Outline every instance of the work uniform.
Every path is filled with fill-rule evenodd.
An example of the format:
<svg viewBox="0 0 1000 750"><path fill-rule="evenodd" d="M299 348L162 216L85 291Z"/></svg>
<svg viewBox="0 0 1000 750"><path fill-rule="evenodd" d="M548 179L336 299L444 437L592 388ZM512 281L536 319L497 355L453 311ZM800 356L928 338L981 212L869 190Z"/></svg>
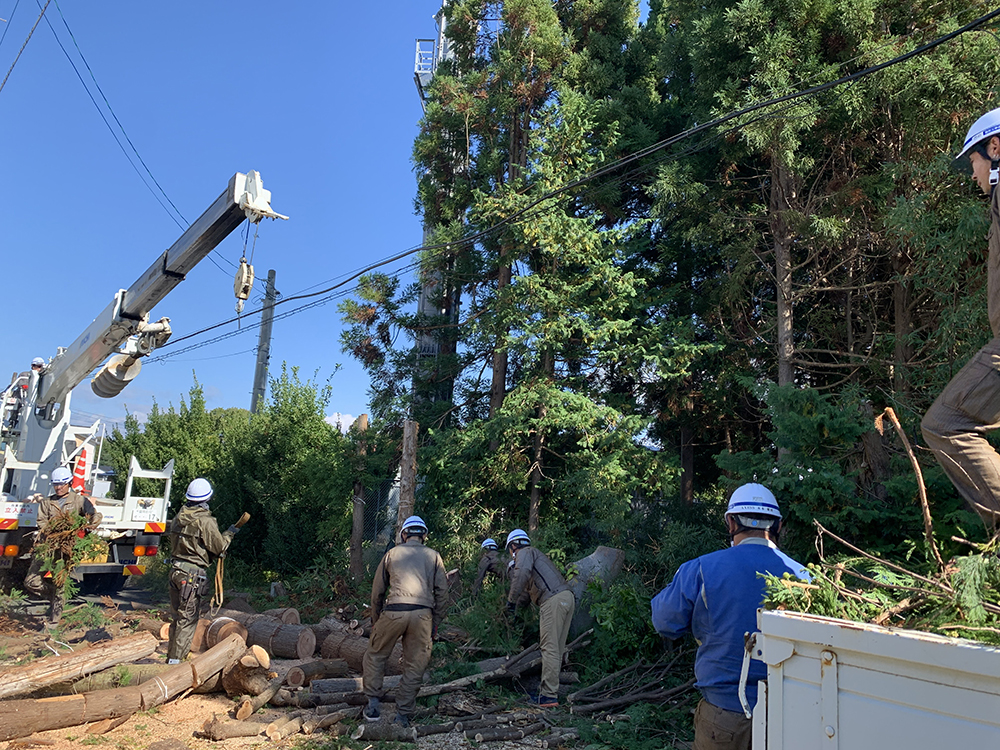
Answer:
<svg viewBox="0 0 1000 750"><path fill-rule="evenodd" d="M542 669L539 696L554 697L558 696L559 678L566 642L575 608L575 598L562 575L546 555L534 547L524 546L514 552L514 565L508 597L508 607L517 606L526 592L532 602L540 607L539 618L539 640L542 659Z"/></svg>
<svg viewBox="0 0 1000 750"><path fill-rule="evenodd" d="M447 589L446 572L440 554L424 545L419 536L409 536L406 542L389 549L380 562L373 581L371 601L373 623L369 645L363 660L363 684L365 694L370 698L381 699L384 693L383 684L386 662L398 639L402 636L403 662L401 679L396 691L396 712L409 717L416 709L416 695L431 655L432 641L447 608Z"/></svg>
<svg viewBox="0 0 1000 750"><path fill-rule="evenodd" d="M487 574L491 573L499 578L503 577L505 569L501 564L499 557L499 551L495 549L487 549L479 562L477 576L472 587L472 595L478 594Z"/></svg>
<svg viewBox="0 0 1000 750"><path fill-rule="evenodd" d="M780 578L786 573L810 581L809 573L798 563L783 553L768 539L752 537L744 539L736 546L708 554L682 564L668 587L652 599L652 625L661 636L674 639L691 632L699 643L695 663L696 686L704 696L695 714L695 750L745 750L750 747L751 723L743 712L738 691L744 651L744 634L757 631L756 611L762 605L765 594L765 581L757 574L768 573ZM746 684L746 697L751 708L757 703L757 682L766 677L766 665L751 659Z"/></svg>
<svg viewBox="0 0 1000 750"><path fill-rule="evenodd" d="M921 423L922 434L944 470L961 495L980 516L992 533L1000 529L1000 456L987 439L987 434L1000 427L1000 190L994 190L990 203L991 224L988 237L987 285L988 299L988 313L993 339L976 353L950 381L926 413Z"/></svg>
<svg viewBox="0 0 1000 750"><path fill-rule="evenodd" d="M76 514L86 517L90 524L99 525L103 517L96 509L90 499L71 489L67 494L61 497L55 493L39 501L37 524L39 531L38 541L43 540L45 533L45 527L51 519L62 513ZM24 580L24 586L30 592L38 596L47 595L50 601L49 622L54 625L59 622L64 603L62 593L57 588L51 578L44 578L41 569L44 562L38 556L34 556Z"/></svg>
<svg viewBox="0 0 1000 750"><path fill-rule="evenodd" d="M169 578L169 591L172 617L167 655L168 660L181 660L188 656L200 613L202 599L208 592L207 569L212 561L223 555L236 532L233 527L224 532L220 532L217 522L205 503L187 503L171 522L168 532L171 544L172 563Z"/></svg>

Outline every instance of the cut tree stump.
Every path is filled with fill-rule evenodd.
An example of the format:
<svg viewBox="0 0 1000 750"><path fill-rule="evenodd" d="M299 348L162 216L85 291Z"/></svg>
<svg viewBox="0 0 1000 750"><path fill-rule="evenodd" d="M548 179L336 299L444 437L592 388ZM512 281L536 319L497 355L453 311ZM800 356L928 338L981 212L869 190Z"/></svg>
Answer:
<svg viewBox="0 0 1000 750"><path fill-rule="evenodd" d="M71 653L46 657L23 666L5 668L0 679L0 698L29 692L60 683L72 681L115 665L144 658L154 653L159 639L149 633L144 632L108 641L101 642Z"/></svg>
<svg viewBox="0 0 1000 750"><path fill-rule="evenodd" d="M246 627L241 623L229 617L222 616L212 620L205 633L205 641L207 648L211 648L234 633L239 634L245 641L248 636Z"/></svg>
<svg viewBox="0 0 1000 750"><path fill-rule="evenodd" d="M280 608L265 610L262 615L275 618L286 624L292 624L296 625L301 624L300 615L299 611L293 607Z"/></svg>
<svg viewBox="0 0 1000 750"><path fill-rule="evenodd" d="M141 710L148 710L202 684L212 676L232 664L245 650L245 643L235 634L214 648L170 669L140 685L114 689L89 692L79 695L29 700L0 701L0 741L29 736L35 732L74 726L127 716ZM152 635L143 634L152 641Z"/></svg>
<svg viewBox="0 0 1000 750"><path fill-rule="evenodd" d="M289 669L285 676L285 681L288 686L293 687L308 686L313 680L347 676L348 670L347 662L343 659L325 659L311 662Z"/></svg>
<svg viewBox="0 0 1000 750"><path fill-rule="evenodd" d="M220 741L233 738L257 736L265 729L264 725L256 722L240 721L228 721L222 718L217 714L213 714L213 718L205 722L201 731L210 739L214 741Z"/></svg>
<svg viewBox="0 0 1000 750"><path fill-rule="evenodd" d="M259 695L267 689L272 678L270 670L270 658L267 652L260 646L253 645L249 647L246 651L228 670L224 670L222 674L222 685L228 695L232 696L247 695Z"/></svg>

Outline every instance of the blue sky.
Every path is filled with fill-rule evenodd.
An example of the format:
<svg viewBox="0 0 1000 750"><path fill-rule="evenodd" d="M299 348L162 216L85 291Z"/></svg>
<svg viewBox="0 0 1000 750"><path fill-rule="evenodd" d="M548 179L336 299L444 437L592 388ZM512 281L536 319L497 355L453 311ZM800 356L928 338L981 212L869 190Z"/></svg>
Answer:
<svg viewBox="0 0 1000 750"><path fill-rule="evenodd" d="M257 306L268 269L275 268L279 293L289 296L420 244L422 226L413 211L415 180L410 158L421 110L413 78L415 39L433 37L438 0L399 0L390 3L140 2L60 0L49 5L45 15L114 126L60 16L60 9L118 120L166 194L190 223L207 208L237 171L259 170L275 210L292 219L261 224L253 261L259 279L248 309ZM0 254L3 303L0 330L0 378L25 369L33 356L52 357L58 346L69 346L121 288L127 288L182 232L139 177L106 126L46 22L42 19L0 93L0 141L3 145L0 197L4 218ZM73 393L73 411L120 420L127 410L144 416L153 401L176 406L192 384L192 370L204 387L209 407L249 407L257 338L255 331L149 366L114 400L97 399L86 382ZM335 302L274 323L271 363L273 372L285 361L322 382L332 376L332 411L355 415L367 410L369 381L360 366L339 348L341 325ZM154 318L167 315L177 337L234 316L233 274L244 244L236 231L212 255L224 272L206 258L154 311ZM1 0L0 76L6 73L40 11L31 0Z"/></svg>

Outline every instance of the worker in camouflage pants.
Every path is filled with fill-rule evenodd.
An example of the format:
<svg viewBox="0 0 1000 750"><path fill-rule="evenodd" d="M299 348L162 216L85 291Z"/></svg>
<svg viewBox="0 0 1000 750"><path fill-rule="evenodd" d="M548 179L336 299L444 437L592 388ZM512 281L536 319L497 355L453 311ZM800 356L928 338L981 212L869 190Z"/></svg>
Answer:
<svg viewBox="0 0 1000 750"><path fill-rule="evenodd" d="M207 479L197 478L189 484L186 493L187 502L171 522L168 532L171 543L172 560L169 578L169 586L172 620L169 632L169 642L167 654L168 664L176 664L188 656L199 617L203 597L208 593L207 569L213 560L222 557L239 528L231 525L226 532L220 532L216 520L207 507L214 491Z"/></svg>

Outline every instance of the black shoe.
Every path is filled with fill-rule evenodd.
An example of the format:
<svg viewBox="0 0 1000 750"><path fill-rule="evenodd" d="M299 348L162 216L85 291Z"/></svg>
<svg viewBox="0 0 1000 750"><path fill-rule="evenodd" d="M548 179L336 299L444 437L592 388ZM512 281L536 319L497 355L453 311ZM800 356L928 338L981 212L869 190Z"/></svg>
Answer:
<svg viewBox="0 0 1000 750"><path fill-rule="evenodd" d="M362 714L365 720L370 722L374 722L380 720L380 700L376 698L369 698L367 707L363 710Z"/></svg>
<svg viewBox="0 0 1000 750"><path fill-rule="evenodd" d="M409 717L405 714L397 713L394 720L394 724L402 727L406 728L410 726L410 722Z"/></svg>

